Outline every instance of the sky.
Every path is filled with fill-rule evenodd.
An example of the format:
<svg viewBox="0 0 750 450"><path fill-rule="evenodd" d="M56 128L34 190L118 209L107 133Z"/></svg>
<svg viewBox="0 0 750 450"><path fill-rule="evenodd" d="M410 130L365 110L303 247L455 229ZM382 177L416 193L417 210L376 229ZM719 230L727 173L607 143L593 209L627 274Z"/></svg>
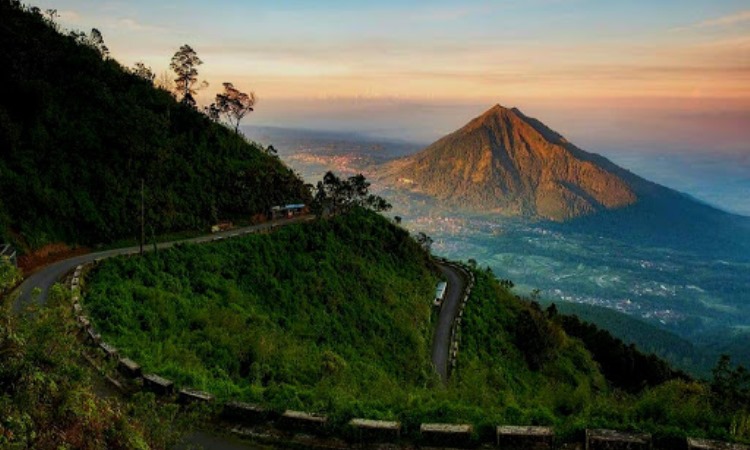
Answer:
<svg viewBox="0 0 750 450"><path fill-rule="evenodd" d="M299 0L127 1L36 0L37 7L58 9L60 24L69 29L100 29L113 57L128 67L141 60L158 74L168 70L169 60L181 44L191 44L203 61L199 76L210 84L197 98L206 105L227 81L245 91L254 91L259 99L255 112L246 119L247 124L349 131L426 143L456 129L496 103L518 107L528 115L535 116L583 148L601 153L670 154L697 154L750 165L750 3L746 0L597 0L411 1Z"/></svg>

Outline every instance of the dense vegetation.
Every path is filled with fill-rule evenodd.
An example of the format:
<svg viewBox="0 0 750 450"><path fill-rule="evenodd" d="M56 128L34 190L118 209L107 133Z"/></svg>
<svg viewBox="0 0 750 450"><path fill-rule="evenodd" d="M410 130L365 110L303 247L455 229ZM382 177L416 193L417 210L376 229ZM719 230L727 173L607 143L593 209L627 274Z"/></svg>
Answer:
<svg viewBox="0 0 750 450"><path fill-rule="evenodd" d="M176 421L176 406L157 404L152 395L138 395L129 403L101 396L101 388L96 388L93 376L81 355L82 346L76 337L77 329L70 316L70 303L65 290L58 286L51 291L49 307L35 311L32 315L22 319L15 318L4 311L0 318L0 449L61 449L65 448L88 449L164 449L173 447L190 416L183 415Z"/></svg>
<svg viewBox="0 0 750 450"><path fill-rule="evenodd" d="M710 384L693 381L654 356L644 354L601 330L574 317L557 314L553 308L543 311L536 303L519 299L496 281L490 273L476 272L477 282L464 316L462 342L457 381L481 388L475 400L501 410L510 423L537 423L554 425L562 436L579 436L587 426L652 432L662 445L669 445L671 439L684 436L710 436L722 439L750 439L750 375L741 367L735 368L727 361L717 367L714 382ZM528 402L530 392L536 402Z"/></svg>
<svg viewBox="0 0 750 450"><path fill-rule="evenodd" d="M249 218L253 214L266 212L275 203L309 201L309 193L302 180L276 158L188 106L177 102L167 91L154 88L151 82L130 72L77 34L62 35L50 20L39 13L27 12L12 0L0 0L0 50L0 83L5 89L0 101L0 241L11 237L25 250L58 241L91 245L140 235L141 178L144 182L147 235L187 229L203 229L221 219Z"/></svg>
<svg viewBox="0 0 750 450"><path fill-rule="evenodd" d="M356 208L348 214L283 228L272 234L250 236L204 246L187 245L141 258L121 258L104 263L87 282L86 307L107 339L147 367L184 385L211 391L223 399L236 398L262 403L275 409L298 408L327 412L338 425L353 416L400 419L411 433L423 421L466 421L476 424L479 433L490 435L495 424L554 424L564 436L574 437L586 427L601 426L651 431L666 437L689 434L728 438L736 409L721 411L711 386L680 378L661 361L643 355L623 344L608 355L565 333L564 324L571 319L545 312L533 303L522 301L486 273L477 271L477 281L464 317L458 366L447 386L442 386L430 367L431 315L429 305L435 278L423 250L405 231L373 213ZM657 374L634 382L611 375L622 360L632 365L630 374Z"/></svg>
<svg viewBox="0 0 750 450"><path fill-rule="evenodd" d="M676 367L697 377L705 378L711 376L711 370L716 362L714 355L722 353L721 351L710 352L671 332L626 314L607 308L591 305L566 302L560 302L555 305L560 313L571 316L576 316L582 320L594 324L599 328L607 331L627 344L633 344L640 350L647 353L652 353L664 359ZM739 361L750 361L750 359L735 358ZM742 352L735 353L723 351L736 356Z"/></svg>
<svg viewBox="0 0 750 450"><path fill-rule="evenodd" d="M21 271L17 268L8 260L6 258L0 257L0 296L13 287L21 280Z"/></svg>
<svg viewBox="0 0 750 450"><path fill-rule="evenodd" d="M486 431L493 422L545 422L554 403L550 383L566 387L565 392L583 391L587 399L607 385L582 345L558 329L560 351L540 357L537 362L557 366L558 371L540 372L527 367L523 347L518 345L531 331L514 326L515 313L498 316L493 334L507 355L505 368L500 374L486 360L494 345L484 346L486 353L477 352L448 387L442 387L430 364L431 316L430 305L436 279L423 249L404 230L375 214L356 207L347 214L283 228L272 234L251 236L205 246L185 246L139 258L122 258L104 263L89 279L85 306L105 337L149 369L189 386L209 390L220 397L257 401L276 409L301 408L326 411L341 423L351 415L401 419L412 432L422 420L476 422ZM510 295L502 298L510 311L527 311ZM481 285L474 295L492 295L491 288ZM541 325L554 326L542 317Z"/></svg>
<svg viewBox="0 0 750 450"><path fill-rule="evenodd" d="M560 316L556 318L568 335L580 339L591 353L594 359L599 365L605 377L616 387L632 392L637 392L646 387L653 387L670 380L680 378L686 380L690 379L688 375L680 371L673 370L668 363L653 354L645 354L641 352L632 344L626 344L607 331L587 322L582 321L576 316ZM556 317L556 307L554 304L547 309L549 315Z"/></svg>
<svg viewBox="0 0 750 450"><path fill-rule="evenodd" d="M223 398L237 398L265 402L279 409L290 407L333 410L375 405L389 398L381 414L400 402L395 399L404 394L403 386L426 386L436 379L429 364L430 320L430 300L436 279L430 271L426 255L405 231L373 213L358 208L349 214L308 224L290 225L268 235L254 235L209 245L188 245L138 258L122 258L104 263L89 282L85 306L105 337L149 369L190 387L208 390Z"/></svg>

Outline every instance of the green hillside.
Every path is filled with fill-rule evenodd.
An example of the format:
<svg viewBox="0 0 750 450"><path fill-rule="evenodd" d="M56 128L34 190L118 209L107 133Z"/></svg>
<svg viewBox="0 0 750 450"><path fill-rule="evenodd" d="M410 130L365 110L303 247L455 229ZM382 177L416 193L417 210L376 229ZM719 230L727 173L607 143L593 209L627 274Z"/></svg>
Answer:
<svg viewBox="0 0 750 450"><path fill-rule="evenodd" d="M431 313L430 298L437 280L422 249L404 231L374 213L357 210L344 217L287 226L271 234L249 236L207 245L187 245L138 258L120 258L103 263L88 281L85 308L104 337L147 368L185 385L215 393L220 398L262 401L278 409L297 408L350 411L375 409L379 416L404 403L408 389L436 384L437 378L430 367Z"/></svg>
<svg viewBox="0 0 750 450"><path fill-rule="evenodd" d="M105 262L88 278L84 306L105 339L151 370L187 386L210 391L222 399L239 399L263 404L276 410L303 409L328 413L338 427L354 416L401 420L410 434L424 421L474 423L479 434L489 436L497 423L555 425L564 437L573 438L586 427L600 426L651 431L660 436L711 435L727 438L731 416L714 408L710 387L684 379L660 360L646 356L593 328L613 343L600 349L565 333L563 318L516 297L488 274L480 271L464 316L458 364L447 386L442 386L430 365L430 343L435 315L429 305L437 276L424 252L405 231L376 214L357 209L347 215L286 227L271 234L250 236L202 246L188 245L139 258L120 258ZM624 363L630 372L619 370Z"/></svg>
<svg viewBox="0 0 750 450"><path fill-rule="evenodd" d="M52 289L47 307L35 311L34 317L18 318L0 311L0 448L9 450L22 449L79 449L83 450L114 449L173 449L196 418L194 413L179 414L179 405L158 403L152 394L136 394L129 403L104 394L110 390L101 382L101 375L90 368L83 356L85 350L79 339L78 328L70 313L70 291L59 285Z"/></svg>
<svg viewBox="0 0 750 450"><path fill-rule="evenodd" d="M676 367L689 372L698 377L708 377L712 368L716 362L716 358L712 358L710 354L719 354L719 352L709 352L694 345L690 342L671 332L660 328L633 317L602 307L564 302L555 304L560 313L577 316L582 319L610 332L615 336L628 344L633 344L646 353L652 353L668 361Z"/></svg>
<svg viewBox="0 0 750 450"><path fill-rule="evenodd" d="M42 15L23 11L15 2L0 0L0 80L5 92L0 98L0 241L10 237L23 247L34 248L57 241L90 245L140 236L140 186L144 179L147 235L180 230L202 230L219 219L249 218L274 204L308 200L308 194L301 179L278 160L202 114L175 101L168 92L154 88L151 83L128 72L115 60L104 58L94 49L58 32Z"/></svg>

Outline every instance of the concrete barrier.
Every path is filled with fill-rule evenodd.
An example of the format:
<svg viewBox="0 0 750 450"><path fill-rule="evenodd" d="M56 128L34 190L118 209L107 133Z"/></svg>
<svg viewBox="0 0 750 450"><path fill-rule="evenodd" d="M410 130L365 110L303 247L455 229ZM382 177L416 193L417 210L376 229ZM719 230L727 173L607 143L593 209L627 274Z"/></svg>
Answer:
<svg viewBox="0 0 750 450"><path fill-rule="evenodd" d="M496 443L499 448L511 450L520 449L551 449L554 443L554 433L552 428L546 427L522 426L498 426L496 430Z"/></svg>
<svg viewBox="0 0 750 450"><path fill-rule="evenodd" d="M420 433L424 442L433 445L459 447L471 446L472 442L473 426L465 424L447 424L436 423L432 424L421 424L420 429Z"/></svg>
<svg viewBox="0 0 750 450"><path fill-rule="evenodd" d="M89 326L86 330L86 338L94 345L98 345L101 341L101 335L95 331L94 327Z"/></svg>
<svg viewBox="0 0 750 450"><path fill-rule="evenodd" d="M349 425L354 431L356 436L360 441L373 442L391 442L396 441L400 438L401 426L400 422L363 419L355 418L350 421Z"/></svg>
<svg viewBox="0 0 750 450"><path fill-rule="evenodd" d="M131 378L137 378L141 376L142 370L140 365L128 358L119 358L118 367L123 374Z"/></svg>
<svg viewBox="0 0 750 450"><path fill-rule="evenodd" d="M328 422L327 416L298 411L286 410L279 419L279 423L284 430L309 432L314 433L320 433L326 430Z"/></svg>
<svg viewBox="0 0 750 450"><path fill-rule="evenodd" d="M272 414L266 409L254 404L233 401L225 404L222 413L224 419L249 425L254 424L263 423L272 418Z"/></svg>
<svg viewBox="0 0 750 450"><path fill-rule="evenodd" d="M116 359L118 356L118 350L114 347L106 343L102 342L100 344L99 342L99 347L103 352L107 358L112 359Z"/></svg>
<svg viewBox="0 0 750 450"><path fill-rule="evenodd" d="M84 315L79 315L77 318L78 327L80 328L87 329L90 327L90 322L87 317L83 316Z"/></svg>
<svg viewBox="0 0 750 450"><path fill-rule="evenodd" d="M652 441L650 434L642 433L630 433L601 429L596 429L592 430L586 430L586 435L585 450L650 450Z"/></svg>
<svg viewBox="0 0 750 450"><path fill-rule="evenodd" d="M687 449L690 450L750 450L750 446L735 444L711 440L695 438L687 438Z"/></svg>
<svg viewBox="0 0 750 450"><path fill-rule="evenodd" d="M174 384L172 381L162 377L155 374L144 374L143 377L143 388L158 395L167 396L172 395L174 391Z"/></svg>
<svg viewBox="0 0 750 450"><path fill-rule="evenodd" d="M184 404L197 403L211 403L214 399L213 395L207 392L197 390L189 389L180 389L178 398L180 402Z"/></svg>

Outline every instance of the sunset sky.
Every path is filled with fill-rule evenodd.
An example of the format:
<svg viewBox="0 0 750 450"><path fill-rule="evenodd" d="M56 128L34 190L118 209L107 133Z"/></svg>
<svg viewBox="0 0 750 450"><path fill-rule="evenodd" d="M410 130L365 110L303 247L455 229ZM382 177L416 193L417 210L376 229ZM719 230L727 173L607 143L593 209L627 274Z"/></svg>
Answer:
<svg viewBox="0 0 750 450"><path fill-rule="evenodd" d="M181 44L190 43L203 60L200 76L211 84L198 99L207 102L225 81L257 93L261 101L249 123L284 126L335 127L385 133L406 139L427 141L453 129L496 102L518 107L549 122L551 126L594 145L606 144L607 133L635 134L675 140L674 133L687 132L677 143L702 146L690 140L698 122L711 132L695 135L732 152L747 150L746 120L750 119L750 6L746 0L697 0L629 1L577 0L446 1L241 1L237 0L164 2L135 0L124 2L68 0L44 0L35 3L42 8L57 8L62 25L70 29L100 28L114 57L127 66L142 60L158 73L167 70L170 57ZM669 120L665 127L648 123L655 120ZM636 126L635 130L623 132L625 126Z"/></svg>

